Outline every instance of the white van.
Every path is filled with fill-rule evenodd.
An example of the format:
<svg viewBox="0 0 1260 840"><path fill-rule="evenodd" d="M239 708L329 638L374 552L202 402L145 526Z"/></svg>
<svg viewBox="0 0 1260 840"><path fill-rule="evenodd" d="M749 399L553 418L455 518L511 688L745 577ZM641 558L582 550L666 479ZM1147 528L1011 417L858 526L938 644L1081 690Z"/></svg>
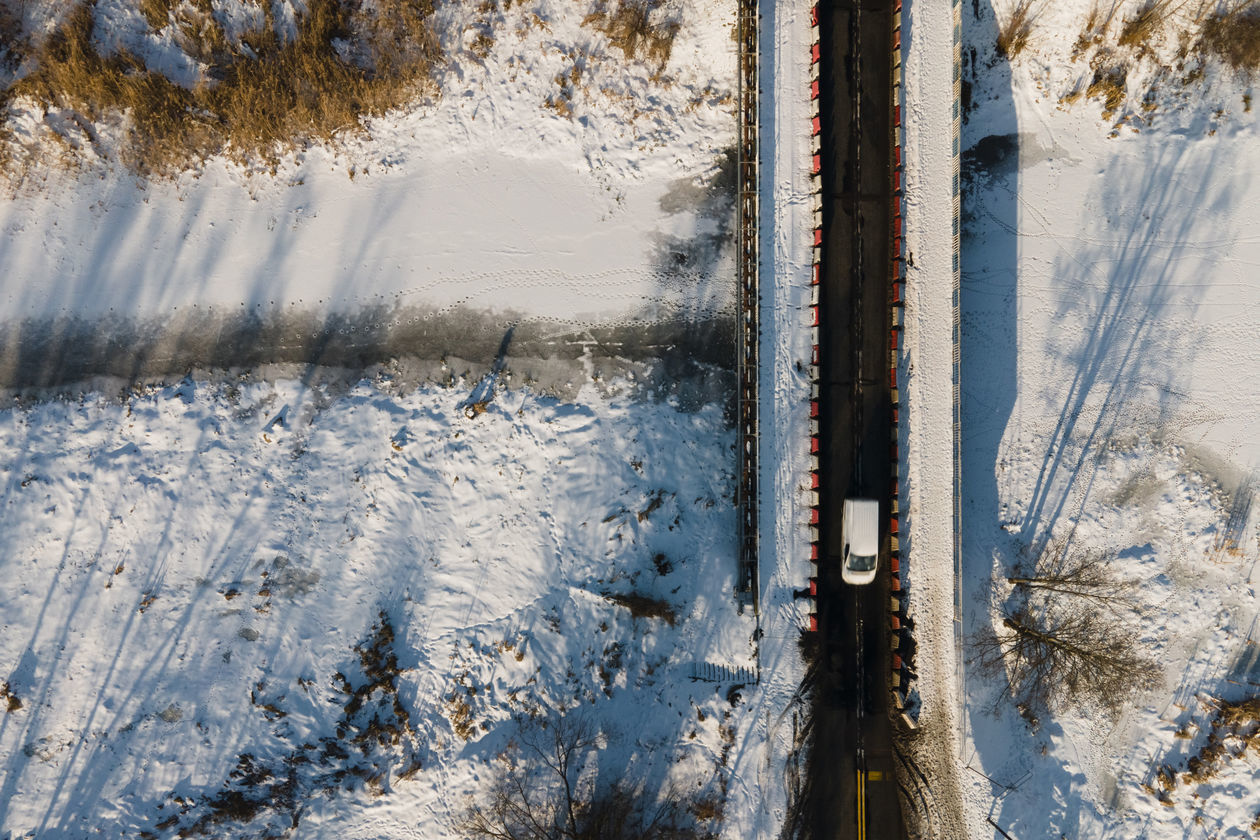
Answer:
<svg viewBox="0 0 1260 840"><path fill-rule="evenodd" d="M854 585L870 584L876 576L880 539L878 500L851 498L844 501L842 517L842 530L843 550L841 575L845 582Z"/></svg>

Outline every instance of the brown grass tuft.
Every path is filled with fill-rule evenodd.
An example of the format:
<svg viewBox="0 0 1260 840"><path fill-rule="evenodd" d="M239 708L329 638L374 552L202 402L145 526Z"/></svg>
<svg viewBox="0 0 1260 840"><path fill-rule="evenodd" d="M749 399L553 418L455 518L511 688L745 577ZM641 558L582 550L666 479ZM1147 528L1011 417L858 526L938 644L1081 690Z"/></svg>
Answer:
<svg viewBox="0 0 1260 840"><path fill-rule="evenodd" d="M1143 49L1147 48L1152 39L1159 33L1173 10L1172 0L1146 0L1133 17L1127 18L1122 25L1118 40L1119 46L1128 46Z"/></svg>
<svg viewBox="0 0 1260 840"><path fill-rule="evenodd" d="M215 17L211 6L208 0L199 0L193 5L182 5L174 12L174 21L176 29L176 42L184 52L204 64L213 65L220 64L231 60L231 51L222 25Z"/></svg>
<svg viewBox="0 0 1260 840"><path fill-rule="evenodd" d="M1127 68L1122 64L1096 67L1093 78L1085 91L1089 98L1101 99L1103 103L1103 120L1110 120L1114 114L1123 104L1126 98Z"/></svg>
<svg viewBox="0 0 1260 840"><path fill-rule="evenodd" d="M176 9L177 41L186 52L207 66L206 81L190 90L180 87L124 49L105 57L94 46L94 3L77 4L35 53L35 70L2 92L4 98L22 97L46 109L66 109L94 124L125 116L126 134L119 156L125 164L140 174L169 174L212 154L225 153L241 159L259 157L274 162L281 151L313 141L331 140L340 132L360 128L362 119L402 105L425 84L438 50L427 23L433 9L430 0L377 0L373 12L348 0L309 0L293 41L283 40L268 13L267 26L230 44L208 0L195 0Z"/></svg>
<svg viewBox="0 0 1260 840"><path fill-rule="evenodd" d="M181 0L139 0L139 9L153 30L161 30L170 22L171 16Z"/></svg>
<svg viewBox="0 0 1260 840"><path fill-rule="evenodd" d="M668 62L672 52L672 46L680 24L673 20L660 20L661 15L656 14L663 4L663 0L615 0L617 6L610 10L607 2L603 2L583 21L583 25L592 25L609 37L612 45L621 49L626 59L642 58L662 70Z"/></svg>
<svg viewBox="0 0 1260 840"><path fill-rule="evenodd" d="M1098 0L1095 0L1088 13L1081 31L1073 47L1072 59L1076 60L1091 48L1101 43L1114 14L1114 7L1105 16L1101 11Z"/></svg>
<svg viewBox="0 0 1260 840"><path fill-rule="evenodd" d="M1010 61L1014 60L1029 44L1035 22L1041 10L1041 4L1035 0L1018 0L1005 20L1000 21L996 44L998 54Z"/></svg>
<svg viewBox="0 0 1260 840"><path fill-rule="evenodd" d="M6 713L13 713L20 710L23 706L23 704L19 697L12 691L8 682L0 683L0 701L5 701Z"/></svg>
<svg viewBox="0 0 1260 840"><path fill-rule="evenodd" d="M1211 15L1203 24L1200 43L1205 52L1218 58L1233 69L1250 75L1260 68L1260 4L1248 2L1231 10Z"/></svg>

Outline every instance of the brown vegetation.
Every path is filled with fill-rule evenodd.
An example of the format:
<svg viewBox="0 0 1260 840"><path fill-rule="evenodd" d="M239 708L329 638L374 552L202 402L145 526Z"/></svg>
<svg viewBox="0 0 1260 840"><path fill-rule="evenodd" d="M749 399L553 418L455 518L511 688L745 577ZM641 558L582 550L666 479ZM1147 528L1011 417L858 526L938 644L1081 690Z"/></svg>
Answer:
<svg viewBox="0 0 1260 840"><path fill-rule="evenodd" d="M1065 540L1052 540L1029 569L1017 569L1016 574L1007 578L1008 582L1019 588L1030 591L1035 590L1083 598L1108 607L1133 607L1133 595L1137 587L1136 581L1119 579L1110 569L1111 557L1104 551L1088 549L1073 550Z"/></svg>
<svg viewBox="0 0 1260 840"><path fill-rule="evenodd" d="M6 712L11 713L18 711L24 706L19 697L13 692L8 682L4 682L0 684L0 701L5 701Z"/></svg>
<svg viewBox="0 0 1260 840"><path fill-rule="evenodd" d="M1014 60L1029 44L1036 18L1041 10L1041 6L1038 0L1017 0L1008 17L1000 21L996 45L998 53L1009 61Z"/></svg>
<svg viewBox="0 0 1260 840"><path fill-rule="evenodd" d="M1103 104L1103 118L1109 120L1124 103L1127 95L1127 67L1123 64L1100 64L1095 70L1094 75L1086 90L1086 95L1090 98L1102 99Z"/></svg>
<svg viewBox="0 0 1260 840"><path fill-rule="evenodd" d="M179 0L139 0L139 9L153 30L161 30L170 22L170 18L175 9L179 4Z"/></svg>
<svg viewBox="0 0 1260 840"><path fill-rule="evenodd" d="M1118 42L1120 46L1146 48L1154 37L1160 32L1173 9L1171 0L1145 0L1132 17L1125 19L1120 31Z"/></svg>
<svg viewBox="0 0 1260 840"><path fill-rule="evenodd" d="M1156 664L1138 648L1134 633L1122 624L1105 618L1099 611L1075 605L1054 609L1044 602L1033 606L1025 606L1004 612L1001 631L973 639L973 656L982 669L1004 673L1011 696L1025 713L1034 718L1044 709L1054 710L1084 701L1115 711L1132 692L1153 686L1157 672Z"/></svg>
<svg viewBox="0 0 1260 840"><path fill-rule="evenodd" d="M92 2L79 2L34 52L33 72L4 88L0 103L10 107L3 120L11 119L14 100L24 99L43 109L67 109L79 123L99 124L124 116L127 133L119 157L136 172L166 174L212 154L225 152L239 158L261 157L273 161L281 151L307 142L330 140L340 132L359 128L362 119L402 105L424 85L438 50L429 28L432 0L379 0L372 8L345 0L310 0L298 18L296 38L286 40L267 12L267 24L230 44L209 2L198 0L180 5L148 0L141 7L149 21L174 22L177 44L204 66L204 81L192 88L182 88L125 49L103 54L94 41L99 22Z"/></svg>
<svg viewBox="0 0 1260 840"><path fill-rule="evenodd" d="M179 805L179 813L154 825L158 831L178 827L180 837L211 837L236 836L244 825L265 829L258 836L271 837L294 836L307 803L319 796L331 798L340 792L364 789L380 796L393 772L400 781L415 774L420 769L416 737L409 724L409 713L398 696L400 669L394 648L395 634L388 616L382 612L368 639L355 646L359 667L335 675L334 683L346 698L334 734L296 744L276 731L281 743L288 743L290 750L278 756L260 757L250 752L238 753L237 764L220 786L195 798L174 797L168 804ZM286 696L269 690L266 681L257 682L249 693L251 704L273 722L288 716L282 704ZM299 680L299 685L308 690L311 682ZM235 823L236 831L225 830Z"/></svg>
<svg viewBox="0 0 1260 840"><path fill-rule="evenodd" d="M608 0L604 0L582 23L592 25L608 36L612 45L622 50L626 59L642 58L657 66L659 72L668 63L672 50L673 42L679 28L679 22L672 20L663 20L659 11L663 5L663 0L612 0L615 5L610 10Z"/></svg>
<svg viewBox="0 0 1260 840"><path fill-rule="evenodd" d="M1155 662L1139 646L1135 630L1117 614L1107 615L1103 610L1135 609L1134 584L1117 578L1110 570L1108 554L1090 549L1071 551L1064 541L1051 541L1031 566L1006 578L1015 587L1001 613L1001 628L981 633L972 640L972 658L982 670L1004 677L1008 692L1024 715L1035 722L1040 712L1085 703L1115 711L1132 692L1153 686L1159 670Z"/></svg>
<svg viewBox="0 0 1260 840"><path fill-rule="evenodd" d="M1102 27L1098 26L1102 16L1096 1L1092 6L1080 33L1073 47L1072 57L1074 60L1078 58L1093 46L1101 42L1102 38Z"/></svg>
<svg viewBox="0 0 1260 840"><path fill-rule="evenodd" d="M1207 704L1215 708L1215 713L1209 727L1207 741L1196 754L1188 759L1183 779L1188 783L1201 783L1214 776L1223 760L1231 755L1241 755L1260 745L1260 696L1237 701L1207 700ZM1232 752L1227 744L1231 741L1237 746Z"/></svg>
<svg viewBox="0 0 1260 840"><path fill-rule="evenodd" d="M1203 25L1200 43L1204 51L1216 57L1235 70L1253 75L1260 66L1260 3L1245 2L1235 8L1217 13L1207 18Z"/></svg>
<svg viewBox="0 0 1260 840"><path fill-rule="evenodd" d="M21 16L10 4L7 0L0 0L0 72L4 72L2 79L14 70L20 63L26 47L26 39L23 32Z"/></svg>

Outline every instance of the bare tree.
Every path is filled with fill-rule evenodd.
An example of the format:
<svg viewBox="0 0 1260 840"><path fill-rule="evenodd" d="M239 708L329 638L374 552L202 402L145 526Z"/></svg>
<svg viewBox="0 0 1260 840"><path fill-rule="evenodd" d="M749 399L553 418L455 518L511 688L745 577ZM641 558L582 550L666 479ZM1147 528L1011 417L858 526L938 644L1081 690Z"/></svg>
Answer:
<svg viewBox="0 0 1260 840"><path fill-rule="evenodd" d="M1069 551L1067 540L1055 540L1050 542L1038 557L1031 570L1021 573L1018 568L1015 575L1007 578L1008 582L1027 593L1034 590L1083 598L1113 609L1119 607L1136 609L1133 597L1136 587L1136 581L1119 579L1110 569L1111 554L1097 550Z"/></svg>
<svg viewBox="0 0 1260 840"><path fill-rule="evenodd" d="M973 638L973 658L983 670L1004 673L1010 693L1025 713L1035 716L1040 710L1060 708L1076 701L1088 700L1113 710L1133 691L1153 685L1157 672L1156 663L1138 647L1136 635L1122 624L1106 618L1098 609L1078 604L1055 606L1042 599L1033 599L1038 603L1028 603L1004 612L1001 630Z"/></svg>
<svg viewBox="0 0 1260 840"><path fill-rule="evenodd" d="M586 765L600 745L597 731L585 717L560 715L550 719L525 721L517 738L501 756L499 769L485 801L470 806L456 827L464 836L476 840L703 840L714 835L700 827L677 792L669 789L661 797L619 781L603 786Z"/></svg>

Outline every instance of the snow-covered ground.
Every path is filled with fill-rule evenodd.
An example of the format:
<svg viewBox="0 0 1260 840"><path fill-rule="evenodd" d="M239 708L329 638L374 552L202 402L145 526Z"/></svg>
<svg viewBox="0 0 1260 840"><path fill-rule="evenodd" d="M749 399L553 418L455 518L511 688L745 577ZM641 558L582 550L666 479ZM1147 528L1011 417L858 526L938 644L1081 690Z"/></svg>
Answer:
<svg viewBox="0 0 1260 840"><path fill-rule="evenodd" d="M734 1L686 0L661 11L680 23L667 65L628 57L587 19L598 3L533 0L519 3L441 3L433 23L445 57L435 73L437 101L373 121L366 138L348 137L340 150L311 149L283 161L274 177L213 160L197 173L141 185L124 173L91 165L82 173L36 172L0 208L0 300L5 318L95 317L112 311L136 318L210 307L228 310L342 312L366 304L462 306L577 322L682 313L703 315L732 306L731 260L721 247L729 230L731 168L724 165L735 138ZM113 24L108 37L158 57L171 52L170 29L135 42L144 24L133 5L114 1L97 11ZM488 33L492 42L484 57L472 50L476 35Z"/></svg>
<svg viewBox="0 0 1260 840"><path fill-rule="evenodd" d="M587 385L573 404L504 389L475 420L463 413L469 386L398 392L385 378L344 388L305 387L292 381L206 386L191 382L134 394L125 401L54 401L0 413L4 498L0 654L9 693L22 706L0 718L0 830L18 836L131 836L181 812L185 828L204 816L244 754L273 769L325 738L338 740L346 702L337 673L361 685L354 645L369 644L383 615L392 623L399 673L392 685L411 719L403 742L332 766L383 770L384 795L359 781L332 794L304 776L298 789L299 836L443 836L516 727L510 716L538 708L587 710L608 734L598 772L616 778L700 784L736 812L757 801L732 775L731 749L763 715L752 687L737 706L711 684L690 680L695 662L752 668L751 617L738 618L733 598L732 436L717 405L689 414ZM677 619L638 618L606 597L634 593L666 601ZM291 812L279 804L252 823L288 822ZM235 837L248 827L228 820L215 833Z"/></svg>
<svg viewBox="0 0 1260 840"><path fill-rule="evenodd" d="M955 641L953 509L954 482L953 427L954 226L953 139L948 128L954 121L953 67L955 6L943 3L913 2L902 5L903 70L906 296L899 374L903 383L900 414L903 584L908 591L907 614L914 623L916 680L910 685L912 711L920 733L906 748L931 785L925 796L935 808L928 836L964 837L957 763L962 689ZM915 776L908 774L902 780L910 789L921 789Z"/></svg>
<svg viewBox="0 0 1260 840"><path fill-rule="evenodd" d="M809 700L800 692L804 669L798 642L811 607L807 599L797 600L793 594L804 589L810 575L808 513L812 501L808 474L809 438L808 420L810 341L808 309L812 268L813 187L810 174L810 136L813 105L809 98L811 0L775 0L761 5L760 32L760 249L761 267L760 478L761 667L765 714L754 738L766 738L737 769L747 778L756 778L762 801L739 837L781 837L785 818L799 802L807 763L804 751Z"/></svg>
<svg viewBox="0 0 1260 840"><path fill-rule="evenodd" d="M230 838L272 829L303 837L450 837L462 809L492 781L493 761L519 729L513 715L580 708L604 733L589 770L603 780L685 785L723 813L722 837L774 837L789 807L800 727L798 634L806 604L791 595L808 578L804 492L808 269L808 2L784 0L766 10L765 176L766 436L761 623L734 603L734 454L720 374L683 400L663 399L651 348L679 337L645 330L633 363L620 356L640 326L728 318L737 288L729 249L735 108L732 1L682 0L662 10L681 23L666 67L629 59L586 21L597 3L440 3L436 21L445 56L436 101L373 121L367 135L284 159L274 175L211 159L199 173L141 183L105 163L31 173L0 202L0 336L5 376L28 365L65 370L74 354L109 353L192 359L206 346L221 354L280 325L279 344L292 347L305 325L416 336L439 334L447 355L385 362L364 379L307 365L214 373L159 385L24 402L0 411L5 517L0 529L0 678L10 711L0 714L0 836L169 836L182 828ZM518 366L510 342L502 374L477 379L510 324L519 336L584 335L545 365ZM170 53L170 43L144 42L132 4L103 2L131 49ZM760 670L761 685L694 682L694 666ZM631 616L626 595L657 599L673 618ZM369 685L372 716L354 703Z"/></svg>
<svg viewBox="0 0 1260 840"><path fill-rule="evenodd" d="M967 637L999 621L993 610L1009 593L1001 578L1051 540L1065 541L1072 551L1104 550L1115 575L1138 583L1138 613L1116 610L1117 631L1136 630L1140 648L1159 662L1158 685L1127 699L1118 718L1088 707L1065 710L1030 726L974 667L967 667L958 759L968 836L1018 839L1255 837L1260 805L1260 765L1233 735L1210 774L1187 777L1188 761L1208 745L1215 702L1240 700L1260 693L1256 656L1258 539L1251 501L1260 457L1260 366L1255 341L1260 292L1253 275L1260 258L1259 142L1249 82L1208 61L1199 78L1193 52L1178 66L1179 34L1193 27L1190 4L1182 4L1146 49L1117 46L1120 28L1141 3L1122 2L1098 39L1081 39L1091 2L1043 3L1028 48L1011 64L995 56L995 8L963 2L963 38L972 84L962 143L968 174L964 197L962 321L963 618ZM921 29L936 13L913 3L909 73L916 63L946 68L944 28ZM1108 113L1089 85L1118 65L1126 68L1125 98ZM920 647L921 690L947 693L951 662L928 663ZM912 273L907 319L926 338L909 355L949 351L946 341L933 342L916 303ZM941 610L915 617L942 632L951 617ZM913 218L915 173L907 174L909 214ZM916 559L935 550L911 549L912 577ZM957 750L947 730L932 735ZM1006 15L1013 4L997 3L996 15ZM931 191L931 172L918 175Z"/></svg>

